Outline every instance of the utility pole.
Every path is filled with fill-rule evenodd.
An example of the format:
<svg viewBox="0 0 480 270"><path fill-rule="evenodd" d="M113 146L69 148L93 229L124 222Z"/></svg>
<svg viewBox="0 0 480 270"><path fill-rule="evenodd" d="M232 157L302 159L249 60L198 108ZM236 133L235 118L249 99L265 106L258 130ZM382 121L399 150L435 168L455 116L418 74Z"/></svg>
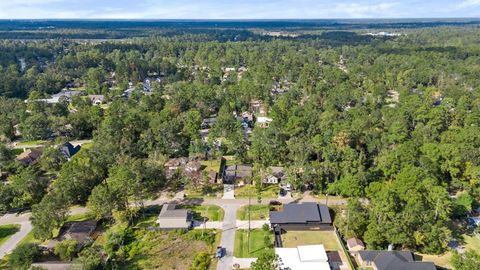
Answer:
<svg viewBox="0 0 480 270"><path fill-rule="evenodd" d="M251 238L250 234L251 232L251 192L252 194L251 190L249 193L249 197L248 214L248 235L248 252L250 255L251 249Z"/></svg>
<svg viewBox="0 0 480 270"><path fill-rule="evenodd" d="M349 233L348 232L349 224L349 210L347 207L347 222L345 234Z"/></svg>

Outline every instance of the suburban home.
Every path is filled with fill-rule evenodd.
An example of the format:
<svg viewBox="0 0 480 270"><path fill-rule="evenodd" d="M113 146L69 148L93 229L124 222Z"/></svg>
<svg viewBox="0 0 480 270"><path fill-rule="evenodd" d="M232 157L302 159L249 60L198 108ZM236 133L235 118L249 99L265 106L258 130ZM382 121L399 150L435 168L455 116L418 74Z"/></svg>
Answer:
<svg viewBox="0 0 480 270"><path fill-rule="evenodd" d="M217 119L216 117L209 117L211 118L206 118L202 120L201 129L208 129L212 127L216 123Z"/></svg>
<svg viewBox="0 0 480 270"><path fill-rule="evenodd" d="M80 151L81 147L80 145L74 146L69 142L67 142L60 147L60 150L65 157L66 158L69 160L76 154Z"/></svg>
<svg viewBox="0 0 480 270"><path fill-rule="evenodd" d="M267 128L269 125L273 120L272 118L262 116L257 118L257 125L262 128Z"/></svg>
<svg viewBox="0 0 480 270"><path fill-rule="evenodd" d="M376 270L402 270L406 269L411 270L436 270L435 265L431 262L419 262L415 261L413 254L409 251L358 251L358 258L360 266L365 267L370 267Z"/></svg>
<svg viewBox="0 0 480 270"><path fill-rule="evenodd" d="M201 168L201 163L199 161L195 160L193 161L191 161L186 164L184 169L186 173L190 173L191 174L200 172Z"/></svg>
<svg viewBox="0 0 480 270"><path fill-rule="evenodd" d="M278 227L282 230L288 231L289 230L295 231L314 230L333 230L331 217L327 205L319 204L312 202L305 202L300 204L285 204L283 207L283 211L270 211L270 221L272 228Z"/></svg>
<svg viewBox="0 0 480 270"><path fill-rule="evenodd" d="M346 239L348 249L351 253L355 253L359 251L365 250L365 246L363 242L359 239L354 237L355 238L351 238L347 240Z"/></svg>
<svg viewBox="0 0 480 270"><path fill-rule="evenodd" d="M75 222L68 224L66 228L65 232L62 236L63 239L71 239L76 240L79 244L83 244L84 243L88 240L92 238L91 237L96 228L97 224L97 222L92 220L86 220L88 221Z"/></svg>
<svg viewBox="0 0 480 270"><path fill-rule="evenodd" d="M275 253L279 259L279 269L302 270L331 270L330 265L328 261L328 257L323 245L309 245L307 246L299 246L295 248L275 248Z"/></svg>
<svg viewBox="0 0 480 270"><path fill-rule="evenodd" d="M282 182L282 181L286 179L286 174L283 167L269 167L267 170L267 175L262 179L262 183L267 184L278 184Z"/></svg>
<svg viewBox="0 0 480 270"><path fill-rule="evenodd" d="M171 178L176 171L183 168L188 162L190 160L186 157L182 157L178 158L173 158L169 160L164 164L165 170L165 174L167 178L167 179Z"/></svg>
<svg viewBox="0 0 480 270"><path fill-rule="evenodd" d="M40 148L35 148L27 149L16 157L16 160L20 162L24 165L29 166L37 164L41 157L43 153L43 148L39 147Z"/></svg>
<svg viewBox="0 0 480 270"><path fill-rule="evenodd" d="M190 210L186 209L176 209L176 204L164 204L159 215L157 222L160 228L164 230L187 229L191 229L193 222L193 215Z"/></svg>
<svg viewBox="0 0 480 270"><path fill-rule="evenodd" d="M231 166L226 166L224 169L222 179L223 177L223 182L229 184L233 184L238 180L250 179L253 175L253 171L252 166L248 165L229 165Z"/></svg>
<svg viewBox="0 0 480 270"><path fill-rule="evenodd" d="M105 99L104 95L88 95L89 100L93 103L92 104L96 105L100 105L104 103Z"/></svg>

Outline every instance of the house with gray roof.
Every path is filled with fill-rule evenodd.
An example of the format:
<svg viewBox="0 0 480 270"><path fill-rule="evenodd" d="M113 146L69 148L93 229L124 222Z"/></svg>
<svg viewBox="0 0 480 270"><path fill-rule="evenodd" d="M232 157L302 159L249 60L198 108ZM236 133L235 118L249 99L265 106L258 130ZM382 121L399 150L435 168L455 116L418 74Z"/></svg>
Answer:
<svg viewBox="0 0 480 270"><path fill-rule="evenodd" d="M223 177L223 182L229 184L233 184L238 180L240 180L251 179L253 175L253 170L252 166L248 165L231 165L225 167L223 172L222 179Z"/></svg>
<svg viewBox="0 0 480 270"><path fill-rule="evenodd" d="M164 204L159 215L157 222L162 230L191 229L193 221L193 216L192 212L188 209L176 209L176 204Z"/></svg>
<svg viewBox="0 0 480 270"><path fill-rule="evenodd" d="M361 267L370 267L376 270L436 270L435 265L431 262L423 262L415 261L413 254L409 251L365 251L358 251L358 259Z"/></svg>
<svg viewBox="0 0 480 270"><path fill-rule="evenodd" d="M305 202L300 204L287 204L283 206L283 211L270 211L270 223L273 228L279 228L286 231L290 230L294 231L313 230L333 230L332 221L328 207L325 205L312 202Z"/></svg>

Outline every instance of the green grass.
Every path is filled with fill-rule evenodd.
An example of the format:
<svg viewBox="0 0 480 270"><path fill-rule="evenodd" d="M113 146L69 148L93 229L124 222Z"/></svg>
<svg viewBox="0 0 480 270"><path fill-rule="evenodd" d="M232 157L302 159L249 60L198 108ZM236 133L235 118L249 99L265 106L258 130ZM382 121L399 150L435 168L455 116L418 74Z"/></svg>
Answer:
<svg viewBox="0 0 480 270"><path fill-rule="evenodd" d="M251 204L250 209L251 220L260 220L267 219L269 216L269 206L267 205L252 205ZM237 212L237 219L240 220L248 220L248 205L245 205L240 208Z"/></svg>
<svg viewBox="0 0 480 270"><path fill-rule="evenodd" d="M222 221L224 217L224 211L221 207L213 205L208 205L192 206L188 205L186 206L177 206L180 208L186 208L191 209L194 213L194 219L201 221L205 218L209 221Z"/></svg>
<svg viewBox="0 0 480 270"><path fill-rule="evenodd" d="M217 185L206 185L199 187L194 186L190 185L185 189L185 193L188 198L216 198L218 193L220 195L223 190L223 186L219 184Z"/></svg>
<svg viewBox="0 0 480 270"><path fill-rule="evenodd" d="M138 229L133 232L133 237L130 242L125 247L128 252L128 259L124 264L118 265L118 269L158 269L162 270L181 269L188 269L192 263L195 255L201 252L207 252L213 256L216 247L220 242L220 231L216 230L192 230L188 232L172 231L151 231ZM213 259L209 269L217 269Z"/></svg>
<svg viewBox="0 0 480 270"><path fill-rule="evenodd" d="M296 247L300 245L311 245L320 244L324 245L325 249L329 251L336 251L341 250L340 246L333 231L289 231L282 235L282 241L284 247Z"/></svg>
<svg viewBox="0 0 480 270"><path fill-rule="evenodd" d="M31 243L36 244L41 244L42 242L42 241L35 238L32 231L31 230L18 244L18 245Z"/></svg>
<svg viewBox="0 0 480 270"><path fill-rule="evenodd" d="M67 222L78 222L83 221L90 220L94 218L94 214L89 212L85 213L79 214L69 216L66 221Z"/></svg>
<svg viewBox="0 0 480 270"><path fill-rule="evenodd" d="M214 171L218 173L219 173L220 166L221 160L204 160L206 161L201 161L202 169L208 171Z"/></svg>
<svg viewBox="0 0 480 270"><path fill-rule="evenodd" d="M17 142L17 146L21 146L26 145L24 146L40 145L44 144L47 142L44 140L33 140L29 141L22 141L18 143Z"/></svg>
<svg viewBox="0 0 480 270"><path fill-rule="evenodd" d="M273 248L273 232L261 229L256 229L251 231L250 235L251 239L250 250L250 254L248 251L249 242L248 239L248 230L237 230L235 234L234 252L234 256L240 258L254 258L259 256L265 250ZM265 238L268 238L268 245L265 241Z"/></svg>
<svg viewBox="0 0 480 270"><path fill-rule="evenodd" d="M450 251L443 254L438 255L422 254L418 253L422 257L422 261L430 261L434 263L439 266L450 269L451 268L450 261L452 256L452 252ZM464 247L467 250L473 250L477 251L480 250L480 236L472 235L466 235L466 234L461 237L463 237Z"/></svg>
<svg viewBox="0 0 480 270"><path fill-rule="evenodd" d="M235 191L235 197L238 198L248 198L250 193L252 197L252 199L257 199L257 190L255 186L253 185L245 185L234 189L236 190ZM278 196L280 189L277 185L270 185L262 188L261 195L262 199L267 199L278 198Z"/></svg>
<svg viewBox="0 0 480 270"><path fill-rule="evenodd" d="M8 225L1 225L0 228L0 245L4 243L6 241L14 234L19 231L20 227L20 225L16 224L10 224Z"/></svg>

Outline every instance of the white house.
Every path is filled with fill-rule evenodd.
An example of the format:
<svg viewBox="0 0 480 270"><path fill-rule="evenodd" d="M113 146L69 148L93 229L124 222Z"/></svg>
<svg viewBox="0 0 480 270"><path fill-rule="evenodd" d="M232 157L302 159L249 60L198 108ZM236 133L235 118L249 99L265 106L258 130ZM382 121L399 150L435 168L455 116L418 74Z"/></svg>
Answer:
<svg viewBox="0 0 480 270"><path fill-rule="evenodd" d="M275 253L279 258L279 269L302 270L330 270L330 267L327 254L323 245L309 245L305 246L299 246L296 248L275 248Z"/></svg>

